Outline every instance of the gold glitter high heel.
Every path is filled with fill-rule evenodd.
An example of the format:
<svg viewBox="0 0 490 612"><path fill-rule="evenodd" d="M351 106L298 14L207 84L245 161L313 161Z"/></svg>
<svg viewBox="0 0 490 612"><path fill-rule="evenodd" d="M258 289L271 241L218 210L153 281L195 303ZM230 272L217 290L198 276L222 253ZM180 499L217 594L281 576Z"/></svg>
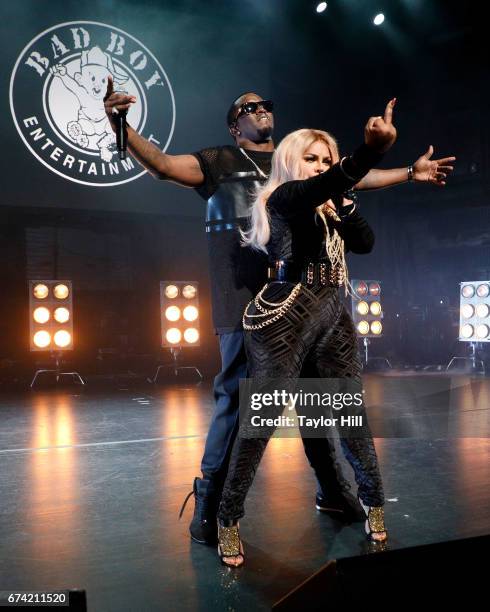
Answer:
<svg viewBox="0 0 490 612"><path fill-rule="evenodd" d="M364 511L366 516L365 529L367 535L367 539L373 542L385 542L387 539L387 533L384 521L384 511L383 506L366 506L358 495L359 502Z"/></svg>
<svg viewBox="0 0 490 612"><path fill-rule="evenodd" d="M223 564L229 567L240 567L244 562L244 553L242 544L239 533L238 523L235 524L231 521L218 521L218 554ZM234 561L230 560L234 557Z"/></svg>

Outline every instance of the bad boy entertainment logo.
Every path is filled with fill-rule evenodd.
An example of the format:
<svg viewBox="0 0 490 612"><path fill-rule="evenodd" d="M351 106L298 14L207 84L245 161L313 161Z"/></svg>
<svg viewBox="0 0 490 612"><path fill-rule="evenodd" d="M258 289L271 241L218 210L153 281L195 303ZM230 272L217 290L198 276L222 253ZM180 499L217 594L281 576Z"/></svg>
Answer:
<svg viewBox="0 0 490 612"><path fill-rule="evenodd" d="M41 33L25 47L15 64L10 81L10 107L15 124L24 143L38 160L55 173L69 180L91 186L110 186L128 182L145 174L142 168L130 158L120 161L117 154L115 136L105 115L103 98L106 92L108 74L113 77L115 90L120 90L136 96L137 100L128 113L127 121L139 133L165 151L172 137L175 119L175 103L172 88L165 71L153 54L138 40L120 29L101 23L86 21L59 24Z"/></svg>

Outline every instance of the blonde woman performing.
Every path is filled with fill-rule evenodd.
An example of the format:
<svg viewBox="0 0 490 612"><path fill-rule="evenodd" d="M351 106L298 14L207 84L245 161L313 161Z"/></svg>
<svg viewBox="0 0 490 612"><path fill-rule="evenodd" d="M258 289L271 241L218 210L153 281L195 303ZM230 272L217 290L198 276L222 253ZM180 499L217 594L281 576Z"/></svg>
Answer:
<svg viewBox="0 0 490 612"><path fill-rule="evenodd" d="M251 229L245 236L245 243L268 254L270 280L246 309L243 320L250 379L298 378L303 365L307 360L315 364L320 377L361 379L361 363L358 355L356 334L351 318L340 300L338 288L348 281L344 252L369 253L375 241L372 231L352 201L338 196L354 186L377 164L396 139L396 130L392 122L394 99L387 104L383 117L371 117L365 127L365 143L351 156L339 160L337 144L330 134L319 130L304 129L293 132L284 138L274 153L270 177L258 192L253 206ZM244 553L238 530L238 520L244 516L244 501L273 429L262 438L247 438L239 435L235 441L218 514L218 553L223 563L236 567L244 562ZM370 433L362 438L342 438L341 443L345 455L354 470L359 499L366 514L366 533L372 541L384 541L387 537L383 514L384 494L373 440Z"/></svg>

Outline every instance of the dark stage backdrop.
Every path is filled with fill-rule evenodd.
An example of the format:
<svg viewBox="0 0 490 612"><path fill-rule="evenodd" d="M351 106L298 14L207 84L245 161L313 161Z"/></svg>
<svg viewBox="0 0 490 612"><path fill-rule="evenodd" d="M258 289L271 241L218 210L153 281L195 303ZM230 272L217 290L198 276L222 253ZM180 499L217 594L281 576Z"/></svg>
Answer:
<svg viewBox="0 0 490 612"><path fill-rule="evenodd" d="M133 351L149 351L158 346L158 280L171 273L202 281L204 294L209 297L206 245L203 229L204 202L194 192L142 175L136 162L125 168L111 154L100 112L98 79L107 69L140 100L128 120L170 153L187 153L208 146L231 142L223 119L230 102L237 94L251 89L276 100L276 141L292 129L309 126L331 130L346 154L361 141L366 117L381 113L387 100L397 95L396 121L399 139L383 166L407 166L433 143L437 155L457 155L456 171L444 190L425 185L409 185L361 195L362 211L376 231L377 243L372 255L350 258L351 277L366 276L382 280L386 306L385 337L372 347L402 363L443 362L465 347L457 342L458 283L462 280L490 279L490 195L488 102L490 76L485 45L486 35L478 7L445 0L427 2L379 1L388 18L382 29L371 26L371 5L361 0L332 3L322 16L303 0L183 1L86 2L20 0L0 9L2 176L0 211L3 298L0 302L1 356L26 354L26 335L19 344L19 331L26 328L26 279L57 272L54 252L65 275L74 281L79 325L85 355L93 355L100 346L129 342ZM216 358L207 302L205 342Z"/></svg>

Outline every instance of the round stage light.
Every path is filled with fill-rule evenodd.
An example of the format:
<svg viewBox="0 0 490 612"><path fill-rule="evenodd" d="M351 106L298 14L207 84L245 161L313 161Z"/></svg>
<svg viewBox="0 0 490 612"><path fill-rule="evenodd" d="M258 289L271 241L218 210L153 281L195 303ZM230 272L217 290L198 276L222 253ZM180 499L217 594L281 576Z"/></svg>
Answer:
<svg viewBox="0 0 490 612"><path fill-rule="evenodd" d="M361 282L358 282L355 288L355 293L356 293L358 297L362 297L366 296L368 292L368 288L367 284L363 281L359 281Z"/></svg>
<svg viewBox="0 0 490 612"><path fill-rule="evenodd" d="M323 1L325 2L321 2L317 5L316 10L317 13L321 13L325 11L327 7L327 2Z"/></svg>
<svg viewBox="0 0 490 612"><path fill-rule="evenodd" d="M69 295L69 289L67 285L63 284L59 284L55 286L53 291L54 295L57 299L66 299Z"/></svg>
<svg viewBox="0 0 490 612"><path fill-rule="evenodd" d="M484 339L488 337L490 330L490 328L485 324L481 324L476 327L476 336L481 339Z"/></svg>
<svg viewBox="0 0 490 612"><path fill-rule="evenodd" d="M70 318L70 312L67 308L63 307L59 307L55 309L54 314L54 318L57 322L62 324L68 322Z"/></svg>
<svg viewBox="0 0 490 612"><path fill-rule="evenodd" d="M194 306L188 306L184 308L183 312L183 316L185 320L190 322L195 321L198 317L198 309Z"/></svg>
<svg viewBox="0 0 490 612"><path fill-rule="evenodd" d="M461 313L462 317L467 319L473 317L475 309L474 309L473 305L469 304L464 304L461 308Z"/></svg>
<svg viewBox="0 0 490 612"><path fill-rule="evenodd" d="M480 318L485 318L489 316L490 312L490 307L485 303L481 303L476 305L475 312L476 310L476 316Z"/></svg>
<svg viewBox="0 0 490 612"><path fill-rule="evenodd" d="M197 293L197 289L195 286L191 285L188 285L184 286L182 291L183 297L187 299L194 299Z"/></svg>
<svg viewBox="0 0 490 612"><path fill-rule="evenodd" d="M170 306L166 308L165 312L165 316L167 320L172 321L176 321L180 319L181 313L180 308L176 306Z"/></svg>
<svg viewBox="0 0 490 612"><path fill-rule="evenodd" d="M478 297L482 297L483 298L488 297L488 296L490 292L490 286L487 284L480 284L477 288L476 292Z"/></svg>
<svg viewBox="0 0 490 612"><path fill-rule="evenodd" d="M40 299L44 299L48 296L49 292L47 285L41 283L36 285L35 285L33 289L33 294L35 298Z"/></svg>
<svg viewBox="0 0 490 612"><path fill-rule="evenodd" d="M383 13L379 13L374 17L373 22L376 26L380 25L385 21L385 17Z"/></svg>
<svg viewBox="0 0 490 612"><path fill-rule="evenodd" d="M37 307L33 312L33 317L34 321L40 324L43 324L49 321L50 317L50 312L48 308L44 307Z"/></svg>
<svg viewBox="0 0 490 612"><path fill-rule="evenodd" d="M375 282L369 284L369 292L371 296L376 296L380 295L381 289L379 283Z"/></svg>
<svg viewBox="0 0 490 612"><path fill-rule="evenodd" d="M66 330L58 330L54 335L54 342L56 346L60 348L64 348L68 346L71 342L71 334Z"/></svg>
<svg viewBox="0 0 490 612"><path fill-rule="evenodd" d="M474 329L472 325L468 324L466 324L461 327L460 332L460 336L463 338L467 339L472 337L474 333Z"/></svg>
<svg viewBox="0 0 490 612"><path fill-rule="evenodd" d="M43 330L35 333L33 337L33 342L36 347L41 348L45 348L50 345L51 341L51 336L47 331Z"/></svg>
<svg viewBox="0 0 490 612"><path fill-rule="evenodd" d="M382 310L380 302L375 301L370 304L370 308L371 314L375 316L379 316L381 314Z"/></svg>
<svg viewBox="0 0 490 612"><path fill-rule="evenodd" d="M172 299L176 298L179 294L179 290L177 286L175 285L167 285L165 288L165 295L168 299Z"/></svg>
<svg viewBox="0 0 490 612"><path fill-rule="evenodd" d="M473 297L475 293L475 289L473 285L464 285L461 289L461 295L466 298L471 298Z"/></svg>
<svg viewBox="0 0 490 612"><path fill-rule="evenodd" d="M365 335L369 333L369 324L368 322L363 320L358 323L357 328L358 332L362 335Z"/></svg>
<svg viewBox="0 0 490 612"><path fill-rule="evenodd" d="M380 321L376 320L371 323L371 332L375 335L380 335L382 332L382 325Z"/></svg>
<svg viewBox="0 0 490 612"><path fill-rule="evenodd" d="M166 333L166 340L171 344L176 344L180 343L182 336L181 332L179 329L175 328L170 328Z"/></svg>
<svg viewBox="0 0 490 612"><path fill-rule="evenodd" d="M191 344L197 342L199 339L199 333L197 329L193 328L189 328L184 331L184 337L185 341Z"/></svg>
<svg viewBox="0 0 490 612"><path fill-rule="evenodd" d="M367 302L365 301L361 301L357 304L357 308L356 309L358 313L364 316L364 315L368 314L369 310L369 306Z"/></svg>

